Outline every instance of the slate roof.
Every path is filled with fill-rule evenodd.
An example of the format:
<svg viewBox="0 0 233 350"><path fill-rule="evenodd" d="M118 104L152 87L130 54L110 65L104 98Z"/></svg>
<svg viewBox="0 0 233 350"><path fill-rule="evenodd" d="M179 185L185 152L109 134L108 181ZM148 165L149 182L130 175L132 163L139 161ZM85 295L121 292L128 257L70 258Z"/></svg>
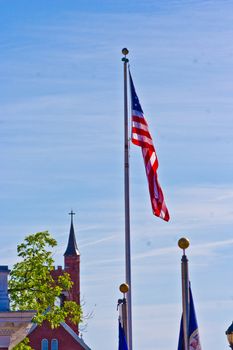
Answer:
<svg viewBox="0 0 233 350"><path fill-rule="evenodd" d="M64 256L75 256L80 255L77 245L76 239L75 237L75 233L74 231L73 220L71 216L71 223L69 236L68 243L66 250L64 254Z"/></svg>

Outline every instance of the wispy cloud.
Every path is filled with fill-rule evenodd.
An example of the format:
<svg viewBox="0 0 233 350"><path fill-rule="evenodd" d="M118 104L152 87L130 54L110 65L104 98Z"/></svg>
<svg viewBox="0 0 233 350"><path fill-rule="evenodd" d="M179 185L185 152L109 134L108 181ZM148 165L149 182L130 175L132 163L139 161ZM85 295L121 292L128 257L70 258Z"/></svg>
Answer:
<svg viewBox="0 0 233 350"><path fill-rule="evenodd" d="M123 142L123 97L121 49L125 44L130 50L129 59L138 94L148 120L160 161L159 177L171 215L171 222L165 223L152 215L144 170L139 150L131 147L131 224L134 326L135 347L150 350L176 347L180 317L180 257L182 253L176 245L180 236L188 236L191 243L187 253L190 258L190 270L202 338L203 348L216 349L224 348L226 344L223 326L229 318L231 306L229 284L229 269L231 265L233 210L232 171L233 110L232 95L232 19L232 1L221 0L117 1L102 1L101 6L95 1L61 2L55 7L43 0L37 5L32 2L24 8L21 3L13 0L15 12L5 0L2 10L3 29L0 42L1 52L0 72L4 87L0 97L1 105L1 196L1 264L13 264L16 260L16 244L21 242L25 234L48 228L58 240L59 244L55 252L56 263L63 264L63 253L68 240L69 222L65 213L72 207L81 210L77 217L77 240L82 255L81 266L81 290L88 305L95 305L95 317L91 320L86 340L91 347L104 349L117 348L117 318L116 303L119 296L118 286L124 278ZM103 343L103 334L108 334L108 342Z"/></svg>

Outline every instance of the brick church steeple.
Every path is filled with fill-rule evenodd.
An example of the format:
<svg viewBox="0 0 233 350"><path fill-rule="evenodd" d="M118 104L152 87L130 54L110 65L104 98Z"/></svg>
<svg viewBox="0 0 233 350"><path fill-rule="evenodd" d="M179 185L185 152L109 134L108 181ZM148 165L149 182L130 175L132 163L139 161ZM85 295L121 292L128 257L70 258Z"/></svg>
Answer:
<svg viewBox="0 0 233 350"><path fill-rule="evenodd" d="M80 254L77 245L74 229L73 221L73 217L75 214L72 210L70 214L71 216L71 222L68 243L66 250L64 254L64 271L70 274L71 279L73 283L73 285L67 297L68 300L74 301L80 304Z"/></svg>

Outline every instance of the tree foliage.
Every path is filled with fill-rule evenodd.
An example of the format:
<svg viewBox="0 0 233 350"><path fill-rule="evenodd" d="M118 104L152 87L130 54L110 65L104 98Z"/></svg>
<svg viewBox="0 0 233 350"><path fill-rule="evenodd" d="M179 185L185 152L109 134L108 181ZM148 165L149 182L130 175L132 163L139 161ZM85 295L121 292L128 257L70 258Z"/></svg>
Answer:
<svg viewBox="0 0 233 350"><path fill-rule="evenodd" d="M54 268L54 262L51 249L57 245L56 240L46 231L27 236L22 244L18 245L17 249L18 255L22 260L15 264L10 274L9 289L12 310L37 310L33 321L40 325L45 320L49 321L52 328L59 326L60 323L68 320L73 323L77 324L82 321L82 312L81 307L72 301L65 301L62 306L55 303L61 295L63 291L69 291L73 283L70 278L69 274L65 272L55 280L52 275ZM22 349L28 349L23 347ZM21 350L21 348L16 349Z"/></svg>
<svg viewBox="0 0 233 350"><path fill-rule="evenodd" d="M29 344L30 343L28 338L26 338L17 345L12 349L14 350L33 350Z"/></svg>

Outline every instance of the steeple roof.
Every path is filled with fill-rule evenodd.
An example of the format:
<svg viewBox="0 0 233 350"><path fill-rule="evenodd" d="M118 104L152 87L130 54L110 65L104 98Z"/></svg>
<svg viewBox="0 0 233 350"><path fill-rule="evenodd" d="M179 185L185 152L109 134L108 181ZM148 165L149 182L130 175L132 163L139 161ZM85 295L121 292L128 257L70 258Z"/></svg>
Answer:
<svg viewBox="0 0 233 350"><path fill-rule="evenodd" d="M66 250L64 254L64 256L75 256L80 255L77 245L75 235L73 223L73 215L75 215L75 214L72 210L71 213L69 213L71 216L71 223L69 236L68 243Z"/></svg>

